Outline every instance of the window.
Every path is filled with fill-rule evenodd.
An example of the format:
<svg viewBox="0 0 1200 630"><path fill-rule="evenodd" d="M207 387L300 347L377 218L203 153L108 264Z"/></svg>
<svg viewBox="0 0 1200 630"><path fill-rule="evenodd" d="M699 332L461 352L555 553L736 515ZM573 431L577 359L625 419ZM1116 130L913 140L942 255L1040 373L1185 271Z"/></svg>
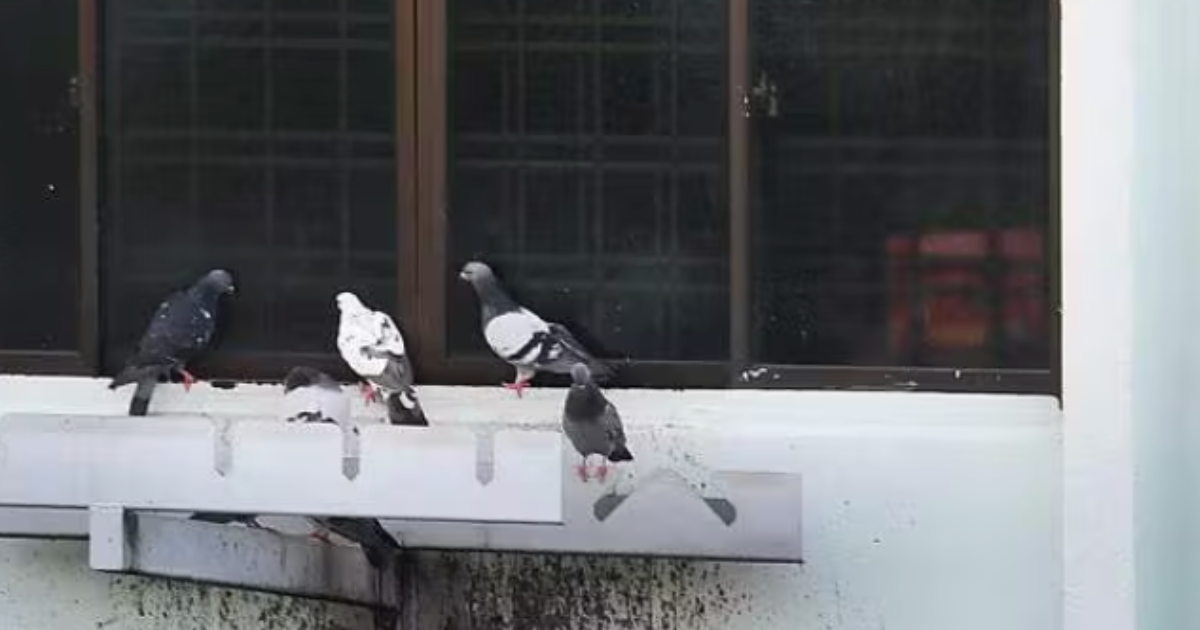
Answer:
<svg viewBox="0 0 1200 630"><path fill-rule="evenodd" d="M233 270L240 291L228 310L215 370L275 376L283 361L303 361L329 354L337 319L333 298L338 290L353 289L373 303L393 310L397 302L398 235L393 18L389 0L181 0L169 1L107 2L103 58L104 259L106 368L117 369L136 341L156 303L168 291L218 265Z"/></svg>
<svg viewBox="0 0 1200 630"><path fill-rule="evenodd" d="M511 375L481 342L473 293L455 277L463 262L478 257L491 263L518 299L544 316L567 324L601 356L628 362L618 383L627 386L843 387L1050 392L1055 390L1056 176L1055 5L1037 0L850 0L834 3L763 0L98 0L97 97L95 129L99 150L82 158L99 170L99 272L74 283L65 312L88 312L86 295L98 294L102 310L54 337L116 369L162 294L212 266L228 266L240 282L217 349L196 371L214 377L275 378L301 360L346 374L333 350L334 293L347 287L398 316L413 349L419 381L452 384L493 384ZM88 267L87 229L65 235L86 244L74 269ZM98 325L98 343L78 336Z"/></svg>
<svg viewBox="0 0 1200 630"><path fill-rule="evenodd" d="M81 302L81 241L79 211L79 137L75 106L78 47L75 38L75 10L74 1L52 0L42 3L6 3L0 7L0 84L21 87L7 90L0 102L0 292L7 307L0 310L0 361L23 370L48 371L76 371L82 367L80 314ZM32 305L27 309L16 307L20 304ZM51 360L36 360L38 354Z"/></svg>
<svg viewBox="0 0 1200 630"><path fill-rule="evenodd" d="M1052 210L1050 6L1040 0L791 2L786 0L522 1L450 0L447 20L444 197L431 205L447 208L444 273L473 257L487 256L525 303L581 332L610 355L632 359L631 383L773 386L1050 390L1052 356L1050 271ZM465 370L471 356L486 357L469 292L448 287L445 351L449 364Z"/></svg>

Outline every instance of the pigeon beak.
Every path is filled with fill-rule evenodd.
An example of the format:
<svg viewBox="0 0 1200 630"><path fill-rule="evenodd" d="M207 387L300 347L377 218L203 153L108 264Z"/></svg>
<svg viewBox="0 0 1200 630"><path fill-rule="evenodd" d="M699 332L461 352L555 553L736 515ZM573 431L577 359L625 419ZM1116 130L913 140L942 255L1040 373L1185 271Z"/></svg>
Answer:
<svg viewBox="0 0 1200 630"><path fill-rule="evenodd" d="M466 271L463 271L458 274L458 278L465 281L469 280L469 277Z"/></svg>

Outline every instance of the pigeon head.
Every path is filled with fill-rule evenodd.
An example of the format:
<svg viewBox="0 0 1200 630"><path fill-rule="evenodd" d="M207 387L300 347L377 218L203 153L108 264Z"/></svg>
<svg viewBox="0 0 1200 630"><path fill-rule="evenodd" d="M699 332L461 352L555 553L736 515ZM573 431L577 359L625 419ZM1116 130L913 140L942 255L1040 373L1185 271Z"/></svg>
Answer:
<svg viewBox="0 0 1200 630"><path fill-rule="evenodd" d="M345 312L359 312L365 310L365 307L361 301L354 293L348 292L342 292L336 295L335 301L340 311Z"/></svg>
<svg viewBox="0 0 1200 630"><path fill-rule="evenodd" d="M227 271L222 269L213 269L199 279L197 284L202 287L214 290L218 293L227 293L231 294L235 292L235 288L231 274Z"/></svg>
<svg viewBox="0 0 1200 630"><path fill-rule="evenodd" d="M573 383L577 385L585 385L592 382L592 377L591 372L587 365L583 363L575 363L571 368L570 372Z"/></svg>
<svg viewBox="0 0 1200 630"><path fill-rule="evenodd" d="M490 280L494 280L495 276L491 268L485 263L478 261L470 261L463 266L459 274L459 279L469 282L473 285L478 286L482 283L486 283Z"/></svg>

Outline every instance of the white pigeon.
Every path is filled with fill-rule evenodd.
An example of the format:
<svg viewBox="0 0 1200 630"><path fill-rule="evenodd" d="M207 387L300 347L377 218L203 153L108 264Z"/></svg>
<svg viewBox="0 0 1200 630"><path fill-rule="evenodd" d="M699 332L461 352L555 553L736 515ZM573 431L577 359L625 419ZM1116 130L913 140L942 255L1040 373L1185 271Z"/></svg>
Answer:
<svg viewBox="0 0 1200 630"><path fill-rule="evenodd" d="M516 375L513 383L504 383L504 387L515 390L519 397L537 372L541 371L568 375L575 364L584 363L597 380L603 381L612 376L612 368L592 356L567 328L557 323L546 321L528 309L515 302L505 291L488 265L478 261L467 262L458 276L471 284L478 297L481 311L481 328L488 345L496 355L515 367Z"/></svg>
<svg viewBox="0 0 1200 630"><path fill-rule="evenodd" d="M402 334L392 318L387 314L367 308L355 294L343 291L336 296L336 303L340 311L337 341L339 353L353 371L365 380L364 393L369 401L375 400L378 394L387 399L390 421L394 424L427 425L413 385L413 371Z"/></svg>

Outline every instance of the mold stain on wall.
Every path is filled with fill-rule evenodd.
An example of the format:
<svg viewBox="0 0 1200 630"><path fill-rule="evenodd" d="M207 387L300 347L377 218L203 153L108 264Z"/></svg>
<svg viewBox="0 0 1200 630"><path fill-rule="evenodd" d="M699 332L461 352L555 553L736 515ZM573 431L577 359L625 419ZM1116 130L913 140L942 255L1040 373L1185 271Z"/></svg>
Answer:
<svg viewBox="0 0 1200 630"><path fill-rule="evenodd" d="M416 555L415 569L418 599L415 628L434 628L441 630L575 630L728 629L736 626L766 628L778 625L785 611L756 606L754 588L764 582L746 579L749 565L663 559L458 552L448 553L427 552ZM755 570L771 574L796 573L798 566L756 566Z"/></svg>
<svg viewBox="0 0 1200 630"><path fill-rule="evenodd" d="M140 578L132 576L117 576L112 579L111 590L116 617L128 623L111 629L138 628L153 628L157 630L358 630L371 628L370 614L363 609L344 605L265 593L209 586L174 580Z"/></svg>

